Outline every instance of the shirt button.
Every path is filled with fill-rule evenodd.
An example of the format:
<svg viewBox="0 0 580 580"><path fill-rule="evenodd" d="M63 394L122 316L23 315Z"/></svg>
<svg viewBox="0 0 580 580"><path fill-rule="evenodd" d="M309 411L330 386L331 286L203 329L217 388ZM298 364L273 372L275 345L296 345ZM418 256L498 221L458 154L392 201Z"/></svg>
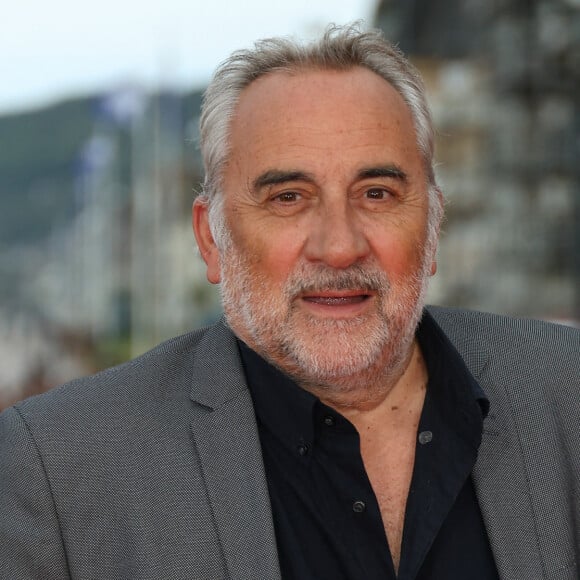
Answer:
<svg viewBox="0 0 580 580"><path fill-rule="evenodd" d="M432 441L433 437L433 433L430 431L424 431L419 433L418 438L419 443L423 445L428 443Z"/></svg>
<svg viewBox="0 0 580 580"><path fill-rule="evenodd" d="M306 456L309 450L309 449L308 445L304 444L300 444L297 448L298 452L301 456Z"/></svg>
<svg viewBox="0 0 580 580"><path fill-rule="evenodd" d="M324 417L324 424L327 426L334 426L335 422L334 416L328 415Z"/></svg>
<svg viewBox="0 0 580 580"><path fill-rule="evenodd" d="M360 513L364 512L366 508L366 504L363 501L357 500L352 505L353 512Z"/></svg>

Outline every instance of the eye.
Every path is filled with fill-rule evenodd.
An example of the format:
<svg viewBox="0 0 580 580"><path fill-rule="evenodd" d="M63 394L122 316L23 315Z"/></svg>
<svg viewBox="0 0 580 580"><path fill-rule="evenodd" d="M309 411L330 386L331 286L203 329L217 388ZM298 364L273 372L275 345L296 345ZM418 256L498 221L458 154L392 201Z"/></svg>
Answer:
<svg viewBox="0 0 580 580"><path fill-rule="evenodd" d="M381 188L371 188L365 192L365 195L368 199L380 201L388 198L392 195L388 190Z"/></svg>
<svg viewBox="0 0 580 580"><path fill-rule="evenodd" d="M301 197L299 193L295 191L285 191L273 197L272 200L283 203L290 203L298 201Z"/></svg>

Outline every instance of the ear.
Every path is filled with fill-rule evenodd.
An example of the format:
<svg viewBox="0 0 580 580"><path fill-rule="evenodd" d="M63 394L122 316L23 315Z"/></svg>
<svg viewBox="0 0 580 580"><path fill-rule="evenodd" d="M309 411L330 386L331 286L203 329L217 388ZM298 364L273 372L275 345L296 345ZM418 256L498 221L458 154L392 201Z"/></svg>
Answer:
<svg viewBox="0 0 580 580"><path fill-rule="evenodd" d="M443 219L444 213L444 208L445 202L443 194L440 188L438 186L436 189L437 196L436 203L439 205L437 213L438 213L437 234L437 243L434 244L433 250L433 255L430 270L430 276L434 276L437 271L437 260L436 258L441 225Z"/></svg>
<svg viewBox="0 0 580 580"><path fill-rule="evenodd" d="M213 284L220 284L221 276L219 251L215 242L209 226L209 220L207 200L198 197L194 202L192 210L192 224L194 233L202 258L207 265L206 276L209 282Z"/></svg>

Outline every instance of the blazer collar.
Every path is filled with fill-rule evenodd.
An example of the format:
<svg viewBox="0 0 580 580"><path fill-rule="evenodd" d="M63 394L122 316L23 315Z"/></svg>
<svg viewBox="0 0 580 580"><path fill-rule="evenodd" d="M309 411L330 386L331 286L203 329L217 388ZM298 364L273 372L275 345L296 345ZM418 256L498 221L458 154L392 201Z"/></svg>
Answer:
<svg viewBox="0 0 580 580"><path fill-rule="evenodd" d="M235 336L223 318L213 326L208 328L196 350L193 366L193 380L190 398L195 402L209 409L214 410L248 391L242 367Z"/></svg>

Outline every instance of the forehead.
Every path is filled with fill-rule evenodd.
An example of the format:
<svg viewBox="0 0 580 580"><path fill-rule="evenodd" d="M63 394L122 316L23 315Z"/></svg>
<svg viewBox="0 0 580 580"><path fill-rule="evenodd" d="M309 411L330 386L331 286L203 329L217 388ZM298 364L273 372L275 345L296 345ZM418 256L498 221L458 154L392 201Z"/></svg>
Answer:
<svg viewBox="0 0 580 580"><path fill-rule="evenodd" d="M304 164L304 158L346 160L361 155L379 155L381 150L386 157L399 156L411 160L419 157L413 120L409 109L397 91L385 80L366 68L355 67L344 71L310 69L287 72L274 72L257 79L242 91L230 128L231 161L243 164L244 160L253 166L274 159L283 165L286 158L289 164L295 155ZM392 159L378 159L375 161L395 161Z"/></svg>
<svg viewBox="0 0 580 580"><path fill-rule="evenodd" d="M289 71L278 71L267 74L254 81L242 91L234 115L234 122L248 124L258 119L283 116L292 117L299 113L330 112L339 108L353 105L363 113L368 110L368 115L378 111L384 114L374 120L381 123L387 117L401 116L412 122L412 118L408 107L394 87L379 75L364 67L355 67L345 70L300 69ZM385 116L387 109L391 112Z"/></svg>

